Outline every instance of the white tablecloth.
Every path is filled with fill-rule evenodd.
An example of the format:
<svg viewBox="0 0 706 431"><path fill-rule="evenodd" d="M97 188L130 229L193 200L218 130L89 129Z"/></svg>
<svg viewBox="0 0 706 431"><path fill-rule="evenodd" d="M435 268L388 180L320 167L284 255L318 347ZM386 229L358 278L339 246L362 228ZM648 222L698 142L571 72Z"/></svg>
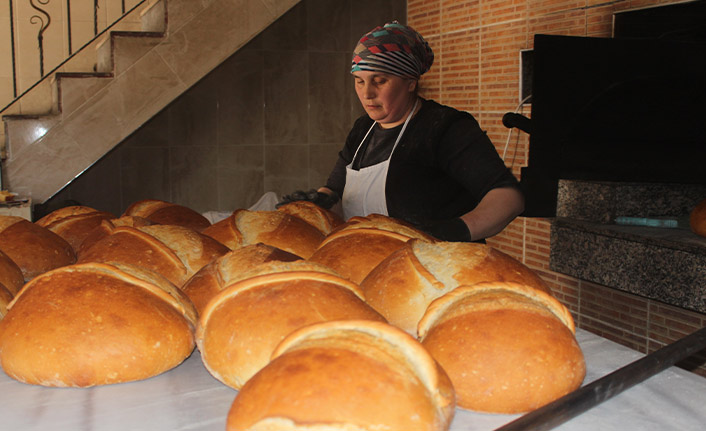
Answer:
<svg viewBox="0 0 706 431"><path fill-rule="evenodd" d="M137 431L175 431L182 430L221 431L225 429L226 415L237 392L214 379L203 366L197 350L192 356L176 368L159 376L143 381L83 389L63 388L46 388L18 383L0 371L0 430L15 431L44 430L61 431ZM616 431L649 430L700 431L706 429L706 378L672 367L561 425L555 430L574 431ZM584 352L587 364L586 384L641 357L639 353L582 330L577 330L577 338ZM450 430L458 431L492 430L518 417L514 415L481 414L458 409Z"/></svg>

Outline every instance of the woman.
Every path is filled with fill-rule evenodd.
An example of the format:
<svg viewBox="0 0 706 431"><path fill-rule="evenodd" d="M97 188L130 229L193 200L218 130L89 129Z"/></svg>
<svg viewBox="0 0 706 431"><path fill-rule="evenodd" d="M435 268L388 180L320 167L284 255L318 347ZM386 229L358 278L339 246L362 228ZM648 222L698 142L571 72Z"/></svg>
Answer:
<svg viewBox="0 0 706 431"><path fill-rule="evenodd" d="M524 210L524 199L516 179L506 167L489 139L471 115L418 96L418 80L429 69L434 59L433 51L418 32L395 21L374 29L361 38L355 49L351 72L354 78L356 93L366 113L356 121L326 184L314 194L314 200L329 207L341 198L344 219L378 213L405 220L444 241L477 241L496 234Z"/></svg>

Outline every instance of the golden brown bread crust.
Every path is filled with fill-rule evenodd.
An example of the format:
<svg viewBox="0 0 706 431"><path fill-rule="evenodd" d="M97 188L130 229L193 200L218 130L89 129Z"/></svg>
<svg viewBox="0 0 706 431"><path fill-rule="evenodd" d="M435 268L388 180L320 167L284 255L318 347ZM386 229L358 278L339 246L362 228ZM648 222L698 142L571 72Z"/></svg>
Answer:
<svg viewBox="0 0 706 431"><path fill-rule="evenodd" d="M485 244L453 242L434 242L420 241L415 239L408 242L401 248L393 253L372 270L360 284L370 305L387 318L390 323L401 328L411 334L416 333L418 323L431 301L461 285L478 283L484 281L509 281L521 283L545 292L549 292L549 288L530 268L508 255Z"/></svg>
<svg viewBox="0 0 706 431"><path fill-rule="evenodd" d="M113 229L112 233L99 241L79 255L78 263L98 262L109 263L123 263L143 267L162 275L176 285L180 285L180 280L187 280L187 268L174 251L149 234L130 227L120 227Z"/></svg>
<svg viewBox="0 0 706 431"><path fill-rule="evenodd" d="M434 237L416 228L409 223L403 220L379 214L370 214L366 216L355 216L350 218L343 224L335 228L333 232L337 232L341 230L356 229L374 228L396 233L411 238L416 238L433 242L437 240Z"/></svg>
<svg viewBox="0 0 706 431"><path fill-rule="evenodd" d="M342 230L329 235L308 260L319 263L335 270L344 277L359 285L369 272L393 252L403 247L410 238L393 232L372 228L362 229Z"/></svg>
<svg viewBox="0 0 706 431"><path fill-rule="evenodd" d="M190 208L182 205L155 199L146 199L135 202L128 207L122 215L125 216L136 216L148 219L158 224L175 225L189 228L200 232L211 225L207 218Z"/></svg>
<svg viewBox="0 0 706 431"><path fill-rule="evenodd" d="M222 290L241 277L243 273L251 270L260 264L274 261L289 262L302 259L297 256L277 248L261 243L246 246L233 250L205 266L195 274L182 286L182 290L191 300L199 313L202 313L209 300Z"/></svg>
<svg viewBox="0 0 706 431"><path fill-rule="evenodd" d="M232 249L252 244L263 243L273 246L306 259L312 255L314 251L323 240L324 236L318 229L299 218L280 211L251 211L244 209L238 209L231 216L216 223L202 232Z"/></svg>
<svg viewBox="0 0 706 431"><path fill-rule="evenodd" d="M94 243L111 234L116 227L127 226L137 228L155 224L155 223L145 218L137 216L122 216L122 217L105 220L89 231L76 252L78 256L85 250L91 247Z"/></svg>
<svg viewBox="0 0 706 431"><path fill-rule="evenodd" d="M168 206L172 203L164 201L155 199L145 199L136 201L129 205L127 209L124 211L123 216L127 215L132 216L137 216L145 218L150 214L159 209Z"/></svg>
<svg viewBox="0 0 706 431"><path fill-rule="evenodd" d="M325 236L329 234L335 228L343 224L344 220L337 214L333 212L320 207L312 202L306 201L295 201L280 206L276 209L299 218L305 221L315 227Z"/></svg>
<svg viewBox="0 0 706 431"><path fill-rule="evenodd" d="M454 415L454 392L448 377L416 340L396 328L381 322L351 320L321 323L308 326L289 334L277 348L270 363L245 384L236 397L228 414L226 429L230 431L253 430L416 430L447 430Z"/></svg>
<svg viewBox="0 0 706 431"><path fill-rule="evenodd" d="M46 228L60 236L70 244L75 252L78 252L81 244L94 228L100 225L103 220L108 220L116 218L113 214L88 207L82 206L70 206L56 210L37 221L36 224Z"/></svg>
<svg viewBox="0 0 706 431"><path fill-rule="evenodd" d="M706 237L706 198L697 204L693 209L690 214L690 227L692 232L699 236Z"/></svg>
<svg viewBox="0 0 706 431"><path fill-rule="evenodd" d="M47 227L52 224L65 218L69 217L87 215L93 214L97 212L103 212L90 207L77 205L75 206L68 206L57 209L39 219L35 223L43 227ZM111 214L111 219L116 217Z"/></svg>
<svg viewBox="0 0 706 431"><path fill-rule="evenodd" d="M68 242L56 234L47 229L20 217L10 216L0 216L0 251L4 252L21 270L25 281L29 280L42 273L59 267L75 263L76 257L74 250Z"/></svg>
<svg viewBox="0 0 706 431"><path fill-rule="evenodd" d="M10 305L9 311L0 325L0 364L9 376L22 382L38 385L84 387L145 379L171 369L183 361L194 349L193 324L196 314L187 297L162 278L139 269L92 263L67 266L40 275L27 284Z"/></svg>
<svg viewBox="0 0 706 431"><path fill-rule="evenodd" d="M233 213L232 215L220 221L213 224L202 231L203 234L215 239L228 247L229 249L234 250L248 244L244 243L243 235L241 233L238 227Z"/></svg>
<svg viewBox="0 0 706 431"><path fill-rule="evenodd" d="M7 313L7 308L13 298L12 293L7 289L5 287L1 282L0 284L0 320L2 320Z"/></svg>
<svg viewBox="0 0 706 431"><path fill-rule="evenodd" d="M376 214L372 214L365 217L353 217L329 234L319 246L309 260L328 266L346 278L356 283L360 284L370 271L391 254L404 246L406 242L413 238L435 242L433 238L396 219Z"/></svg>
<svg viewBox="0 0 706 431"><path fill-rule="evenodd" d="M584 379L586 369L582 352L574 336L573 319L566 308L546 293L516 283L488 282L458 288L432 302L419 325L419 335L423 345L448 373L456 390L458 406L470 410L495 413L522 413L536 409L578 388Z"/></svg>
<svg viewBox="0 0 706 431"><path fill-rule="evenodd" d="M4 252L0 251L0 284L4 286L8 290L10 294L14 295L18 293L24 283L24 277L22 272L15 262L10 259Z"/></svg>
<svg viewBox="0 0 706 431"><path fill-rule="evenodd" d="M78 263L96 262L111 263L122 263L146 268L163 276L179 288L201 268L217 258L224 255L229 251L227 247L207 236L188 228L174 225L155 225L136 228L125 226L113 227L111 234L99 240L79 254Z"/></svg>
<svg viewBox="0 0 706 431"><path fill-rule="evenodd" d="M81 205L71 205L73 206L63 207L53 211L36 221L37 224L43 227L47 227L68 217L73 217L78 216L89 215L97 213L106 214L110 215L110 218L115 218L115 216L107 212L97 210L97 209Z"/></svg>
<svg viewBox="0 0 706 431"><path fill-rule="evenodd" d="M240 279L223 290L210 300L201 314L197 331L197 342L204 364L214 377L231 387L238 389L253 375L268 363L272 351L285 336L296 329L316 322L345 319L366 319L384 321L382 317L364 302L358 286L338 276L325 267L304 261L289 262L272 262L261 264L251 272L241 274Z"/></svg>

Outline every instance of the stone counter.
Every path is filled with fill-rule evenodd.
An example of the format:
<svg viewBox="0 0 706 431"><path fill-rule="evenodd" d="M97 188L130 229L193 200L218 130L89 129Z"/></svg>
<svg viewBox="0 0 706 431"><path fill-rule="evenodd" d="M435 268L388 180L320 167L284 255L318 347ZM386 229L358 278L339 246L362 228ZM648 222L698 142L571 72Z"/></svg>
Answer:
<svg viewBox="0 0 706 431"><path fill-rule="evenodd" d="M680 228L658 228L610 225L564 218L557 218L552 222L551 235L550 269L571 276L697 312L706 313L706 239Z"/></svg>

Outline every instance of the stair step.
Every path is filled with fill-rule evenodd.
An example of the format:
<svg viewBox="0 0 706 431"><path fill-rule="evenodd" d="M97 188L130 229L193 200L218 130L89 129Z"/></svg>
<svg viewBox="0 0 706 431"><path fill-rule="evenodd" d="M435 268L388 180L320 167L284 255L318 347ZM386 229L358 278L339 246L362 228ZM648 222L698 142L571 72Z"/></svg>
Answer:
<svg viewBox="0 0 706 431"><path fill-rule="evenodd" d="M145 32L158 32L163 33L167 30L166 7L164 1L154 0L149 5L142 10L140 15L141 25L141 30Z"/></svg>
<svg viewBox="0 0 706 431"><path fill-rule="evenodd" d="M101 72L89 73L74 72L72 73L57 73L56 78L58 111L63 116L67 116L89 100L93 96L99 91L105 87L114 76L114 73L99 73Z"/></svg>
<svg viewBox="0 0 706 431"><path fill-rule="evenodd" d="M5 133L7 133L6 152L3 157L12 157L20 153L28 146L40 139L53 127L61 121L61 115L7 115L3 117L5 125Z"/></svg>
<svg viewBox="0 0 706 431"><path fill-rule="evenodd" d="M97 56L96 71L104 73L112 73L117 76L121 74L136 61L148 52L162 40L164 33L158 32L113 31L110 35L97 49Z"/></svg>

